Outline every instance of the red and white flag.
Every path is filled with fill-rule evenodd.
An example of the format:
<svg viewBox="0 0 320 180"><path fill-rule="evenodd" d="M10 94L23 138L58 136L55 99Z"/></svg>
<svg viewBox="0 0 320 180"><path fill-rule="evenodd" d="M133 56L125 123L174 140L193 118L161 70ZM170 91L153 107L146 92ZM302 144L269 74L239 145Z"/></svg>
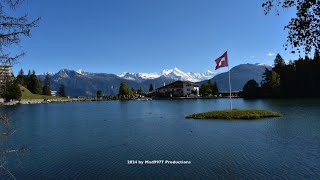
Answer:
<svg viewBox="0 0 320 180"><path fill-rule="evenodd" d="M227 50L223 55L215 60L216 64L216 68L215 68L216 70L222 67L227 67L228 65L228 59Z"/></svg>

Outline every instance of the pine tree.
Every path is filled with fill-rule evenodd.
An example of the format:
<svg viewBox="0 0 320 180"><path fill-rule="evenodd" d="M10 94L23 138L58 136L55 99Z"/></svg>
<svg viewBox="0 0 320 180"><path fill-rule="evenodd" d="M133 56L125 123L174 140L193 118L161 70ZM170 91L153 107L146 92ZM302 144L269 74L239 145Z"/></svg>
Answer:
<svg viewBox="0 0 320 180"><path fill-rule="evenodd" d="M275 59L274 62L274 70L278 73L280 73L281 68L284 66L285 66L285 62L283 58L282 58L280 54L277 54Z"/></svg>
<svg viewBox="0 0 320 180"><path fill-rule="evenodd" d="M259 86L257 82L253 79L251 80L250 80L244 85L242 93L243 93L243 97L248 98L257 98L259 95Z"/></svg>
<svg viewBox="0 0 320 180"><path fill-rule="evenodd" d="M219 91L218 86L216 82L213 82L215 83L211 85L212 93L212 95L218 95L219 93Z"/></svg>
<svg viewBox="0 0 320 180"><path fill-rule="evenodd" d="M65 87L62 83L59 88L58 95L62 97L66 97L65 88Z"/></svg>
<svg viewBox="0 0 320 180"><path fill-rule="evenodd" d="M21 68L18 74L18 75L23 76L24 76L24 72L22 68Z"/></svg>
<svg viewBox="0 0 320 180"><path fill-rule="evenodd" d="M7 90L5 94L4 93L4 97L7 101L12 99L15 100L20 100L22 95L21 92L19 84L16 80L12 82L8 82L7 86Z"/></svg>
<svg viewBox="0 0 320 180"><path fill-rule="evenodd" d="M272 71L267 68L265 68L265 72L263 73L263 77L261 78L263 78L261 83L261 87L265 88L269 88L271 83L271 79L272 73L271 75Z"/></svg>
<svg viewBox="0 0 320 180"><path fill-rule="evenodd" d="M199 91L200 95L206 97L207 96L211 96L213 94L211 84L207 84L209 83L205 84L202 84L200 87Z"/></svg>
<svg viewBox="0 0 320 180"><path fill-rule="evenodd" d="M24 74L24 73L23 69L20 69L20 70L16 79L17 79L17 83L22 84L20 85L24 85L25 84L24 80L25 79Z"/></svg>
<svg viewBox="0 0 320 180"><path fill-rule="evenodd" d="M126 83L122 82L120 85L120 86L119 90L118 95L120 95L124 96L129 95L130 91L130 90Z"/></svg>
<svg viewBox="0 0 320 180"><path fill-rule="evenodd" d="M24 75L24 86L27 88L30 82L31 75L31 71L29 70L28 69L28 73L25 77Z"/></svg>
<svg viewBox="0 0 320 180"><path fill-rule="evenodd" d="M154 91L154 87L152 83L151 85L150 83L149 92L153 92Z"/></svg>
<svg viewBox="0 0 320 180"><path fill-rule="evenodd" d="M27 85L27 89L31 91L34 94L41 94L42 90L42 87L41 82L37 77L35 74L36 73L34 73L30 75L30 77L29 81Z"/></svg>
<svg viewBox="0 0 320 180"><path fill-rule="evenodd" d="M102 90L99 89L96 94L97 94L97 97L98 99L103 97L103 93Z"/></svg>
<svg viewBox="0 0 320 180"><path fill-rule="evenodd" d="M50 81L50 77L48 73L45 77L44 81L44 85L42 90L42 94L45 95L51 96Z"/></svg>

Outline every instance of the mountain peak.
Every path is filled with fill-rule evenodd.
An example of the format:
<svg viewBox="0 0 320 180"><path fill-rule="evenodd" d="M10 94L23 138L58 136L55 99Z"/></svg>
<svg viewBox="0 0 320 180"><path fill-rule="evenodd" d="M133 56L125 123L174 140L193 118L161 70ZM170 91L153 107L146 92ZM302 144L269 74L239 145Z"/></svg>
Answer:
<svg viewBox="0 0 320 180"><path fill-rule="evenodd" d="M124 78L130 80L140 81L148 79L153 79L158 78L162 76L163 77L169 78L175 80L182 80L196 82L212 78L215 74L215 73L208 70L207 72L201 73L188 72L186 73L176 67L175 67L171 69L165 69L160 72L162 73L137 73L125 72L118 75L119 77Z"/></svg>
<svg viewBox="0 0 320 180"><path fill-rule="evenodd" d="M79 74L83 74L84 72L84 70L83 69L79 69L75 71Z"/></svg>

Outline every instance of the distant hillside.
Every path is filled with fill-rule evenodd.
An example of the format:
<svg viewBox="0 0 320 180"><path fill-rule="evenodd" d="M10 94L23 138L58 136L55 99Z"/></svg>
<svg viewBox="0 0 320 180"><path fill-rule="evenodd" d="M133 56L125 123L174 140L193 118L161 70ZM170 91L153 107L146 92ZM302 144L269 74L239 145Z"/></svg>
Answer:
<svg viewBox="0 0 320 180"><path fill-rule="evenodd" d="M122 82L126 82L130 88L141 89L147 92L151 83L157 88L174 81L175 80L161 76L157 78L153 79L143 80L141 82L137 82L132 80L125 79L113 74L101 73L87 73L87 72L62 69L57 73L51 75L51 89L57 91L62 83L65 86L66 94L73 97L82 96L96 96L97 89L101 89L105 95L115 95L118 93L120 84ZM39 75L38 77L43 81L45 76L46 75Z"/></svg>
<svg viewBox="0 0 320 180"><path fill-rule="evenodd" d="M62 83L65 86L66 94L71 97L84 96L96 96L97 89L101 89L105 95L115 95L118 93L120 84L122 82L126 82L130 88L139 89L146 91L148 91L150 84L153 84L155 88L159 88L166 84L176 81L174 78L163 75L158 77L150 78L141 78L138 80L125 77L120 77L114 74L102 73L90 73L82 71L77 71L71 70L63 69L56 73L51 75L51 89L57 91ZM253 79L260 83L262 75L265 70L266 65L250 64L243 64L235 67L231 69L231 73L232 89L235 91L242 90L243 86L248 80ZM212 82L217 81L220 91L229 91L228 80L228 73L223 73L217 75L212 78ZM38 77L43 81L45 76L40 74ZM198 83L202 84L207 82L207 80ZM270 65L266 67L271 68Z"/></svg>
<svg viewBox="0 0 320 180"><path fill-rule="evenodd" d="M231 69L231 77L232 91L241 91L246 82L252 79L256 80L259 84L262 80L262 76L265 70L265 68L271 69L271 66L258 64L242 64L237 66L236 66ZM228 81L229 83L228 76L228 72L226 72L217 75L211 79L211 82L217 82L218 87L220 92L225 92L229 91L229 86ZM208 80L199 82L199 84L203 84L209 82L207 81Z"/></svg>

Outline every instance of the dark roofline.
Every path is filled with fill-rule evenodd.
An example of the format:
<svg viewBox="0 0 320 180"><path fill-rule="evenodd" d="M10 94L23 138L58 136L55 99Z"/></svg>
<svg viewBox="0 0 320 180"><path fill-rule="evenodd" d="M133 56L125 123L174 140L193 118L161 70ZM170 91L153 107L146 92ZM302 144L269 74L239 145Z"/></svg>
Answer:
<svg viewBox="0 0 320 180"><path fill-rule="evenodd" d="M190 81L186 81L178 80L176 81L171 83L156 89L157 90L167 88L165 87L169 86L174 83L180 82L185 83L189 83L194 85L198 87L201 87L199 85Z"/></svg>

